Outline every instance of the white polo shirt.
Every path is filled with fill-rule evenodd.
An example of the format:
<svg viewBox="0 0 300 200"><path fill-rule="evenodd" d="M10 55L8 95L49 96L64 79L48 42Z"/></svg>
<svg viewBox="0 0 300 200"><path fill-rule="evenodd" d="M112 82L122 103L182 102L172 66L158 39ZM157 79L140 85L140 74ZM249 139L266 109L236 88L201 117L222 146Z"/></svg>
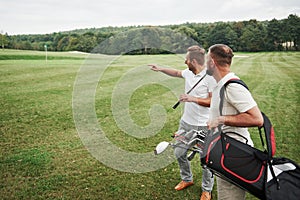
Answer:
<svg viewBox="0 0 300 200"><path fill-rule="evenodd" d="M225 115L234 115L245 112L257 105L250 92L245 87L240 84L234 83L229 83L224 91L224 100L222 114ZM213 90L211 102L210 119L214 119L220 116L219 110L220 98L220 90L227 81L234 78L239 78L233 73L229 73L224 77L217 83L217 87ZM222 128L223 132L234 132L239 134L243 136L248 139L248 145L254 146L247 128L241 127L225 126L225 124ZM230 136L245 143L245 140L238 136L234 134L227 134Z"/></svg>
<svg viewBox="0 0 300 200"><path fill-rule="evenodd" d="M207 126L207 122L209 117L209 107L205 107L193 102L185 102L184 108L184 112L181 119L185 122L191 125L196 126ZM196 97L202 98L206 98L209 96L209 92L212 92L213 88L216 86L216 82L212 76L206 75L204 79L191 91L189 95ZM185 92L186 94L206 73L206 67L205 69L200 72L200 73L196 75L191 71L188 69L183 70L182 72L182 76L185 80Z"/></svg>

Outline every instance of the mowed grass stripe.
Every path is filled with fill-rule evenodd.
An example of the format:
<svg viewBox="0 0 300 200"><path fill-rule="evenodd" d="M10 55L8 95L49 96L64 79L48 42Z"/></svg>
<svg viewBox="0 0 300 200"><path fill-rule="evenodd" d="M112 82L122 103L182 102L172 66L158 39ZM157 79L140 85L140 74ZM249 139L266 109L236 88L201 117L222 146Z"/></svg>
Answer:
<svg viewBox="0 0 300 200"><path fill-rule="evenodd" d="M64 63L63 61L60 69L59 62L46 62L30 61L15 61L10 65L1 65L1 70L9 72L6 74L1 74L2 79L1 86L2 93L1 98L2 107L5 108L1 114L2 132L4 136L3 139L11 143L7 148L11 149L16 143L19 148L26 147L35 146L42 143L47 144L51 144L58 137L54 134L50 134L52 132L57 133L61 133L70 128L74 128L72 116L71 103L72 88L77 69L80 67L81 61L69 62L69 67L64 69ZM50 140L45 142L45 136ZM15 127L8 126L15 123ZM15 140L19 142L11 142ZM53 135L53 138L48 136ZM18 72L16 76L13 75Z"/></svg>
<svg viewBox="0 0 300 200"><path fill-rule="evenodd" d="M81 62L78 62L78 64L74 65L74 61L72 62L57 61L49 63L45 63L37 61L29 61L25 60L27 61L16 61L13 66L7 66L4 64L0 65L1 74L0 76L5 78L1 79L0 82L20 82L28 80L34 80L36 79L45 77L46 78L53 76L59 75L63 75L65 73L73 73L75 77L77 70L78 69L79 69Z"/></svg>
<svg viewBox="0 0 300 200"><path fill-rule="evenodd" d="M106 70L99 83L97 91L97 101L96 105L97 109L97 114L100 118L100 123L102 128L109 138L124 149L132 151L140 150L143 152L147 152L152 149L156 145L155 140L165 134L164 137L170 139L169 136L177 129L177 125L175 126L172 124L170 128L170 122L166 122L164 129L153 138L149 138L142 140L132 137L126 133L120 131L116 124L112 115L111 106L111 100L112 93L115 87L126 74L131 73L132 79L142 79L147 71L147 76L157 72L150 72L150 67L146 64L154 62L162 66L160 56L141 56L142 58L135 56L124 56L115 61ZM126 107L130 106L130 117L133 121L135 123L142 127L147 126L150 122L149 114L148 113L151 106L156 103L156 104L163 105L167 112L173 112L171 107L177 101L177 97L175 97L169 89L156 83L149 84L138 86L132 95L129 104L131 105L126 105L127 102L124 102L124 111L126 115ZM182 92L183 88L183 80L174 78L170 78L169 82L173 82L169 86L176 89L179 87ZM177 112L175 111L176 115L171 115L167 118L179 118L180 110L179 107ZM126 87L127 84L130 85L131 79L128 83L122 82L122 87ZM137 66L138 70L134 70ZM129 59L128 63L125 62ZM126 145L130 143L130 146Z"/></svg>
<svg viewBox="0 0 300 200"><path fill-rule="evenodd" d="M299 92L300 94L299 82L300 76L298 72L299 70L299 66L295 65L293 60L291 56L284 53L278 53L275 58L273 65L273 67L277 69L278 77L276 80L279 82L272 83L279 85L278 94L273 96L274 100L274 111L276 111L273 115L276 121L275 122L277 132L277 136L278 146L282 146L282 155L286 155L292 158L295 151L300 155L300 150L297 146L297 142L299 142L298 132L300 127L300 113L299 107L300 99ZM284 109L277 109L281 107Z"/></svg>

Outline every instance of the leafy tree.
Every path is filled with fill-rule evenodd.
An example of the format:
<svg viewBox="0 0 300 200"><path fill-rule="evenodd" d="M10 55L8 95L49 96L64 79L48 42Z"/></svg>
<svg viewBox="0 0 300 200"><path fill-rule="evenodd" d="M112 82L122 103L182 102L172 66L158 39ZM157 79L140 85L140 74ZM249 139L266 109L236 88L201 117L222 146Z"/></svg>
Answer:
<svg viewBox="0 0 300 200"><path fill-rule="evenodd" d="M288 18L283 20L284 24L284 25L283 29L285 30L284 37L284 42L291 42L288 44L292 44L287 48L292 49L299 50L300 34L300 19L298 16L294 15L289 15ZM293 43L293 48L292 46Z"/></svg>
<svg viewBox="0 0 300 200"><path fill-rule="evenodd" d="M180 26L180 27L175 29L176 32L179 32L195 40L197 40L198 36L196 31L193 29L187 26L183 25L184 26Z"/></svg>
<svg viewBox="0 0 300 200"><path fill-rule="evenodd" d="M72 50L76 50L86 52L91 52L97 45L97 38L95 34L91 32L87 32L82 35L72 38L72 43L71 41L69 49Z"/></svg>
<svg viewBox="0 0 300 200"><path fill-rule="evenodd" d="M267 51L290 50L299 50L300 33L300 18L296 15L289 15L287 19L280 20L272 19L274 20L260 22L254 19L249 21L233 22L199 23L188 23L177 25L170 25L157 27L141 26L113 27L109 27L85 29L80 29L71 31L48 34L30 35L1 35L4 41L5 48L44 50L43 46L47 43L50 51L67 51L74 50L87 52L115 54L131 53L132 54L145 54L168 53L172 52L177 53L181 53L185 52L187 47L196 43L207 49L211 45L217 43L223 43L228 45L235 51Z"/></svg>
<svg viewBox="0 0 300 200"><path fill-rule="evenodd" d="M61 49L59 49L59 43L62 43L60 42L66 35L67 34L57 33L52 34L54 35L53 38L54 38L53 41L53 50L56 51L61 51Z"/></svg>
<svg viewBox="0 0 300 200"><path fill-rule="evenodd" d="M0 38L1 46L0 48L4 49L8 44L9 42L9 38L7 33L5 34L0 34Z"/></svg>
<svg viewBox="0 0 300 200"><path fill-rule="evenodd" d="M63 37L58 41L57 48L58 51L66 51L67 48L69 44L70 37L69 36L65 36Z"/></svg>
<svg viewBox="0 0 300 200"><path fill-rule="evenodd" d="M220 43L228 45L235 50L237 49L237 45L236 45L238 37L232 26L228 23L218 23L215 27L210 30L212 31L210 31L207 39L208 41L209 46L218 43Z"/></svg>
<svg viewBox="0 0 300 200"><path fill-rule="evenodd" d="M242 34L240 38L240 43L241 41L242 46L240 49L240 50L245 51L255 52L259 51L263 51L265 48L266 29L263 25L259 23L255 20L250 20L246 25L242 32Z"/></svg>
<svg viewBox="0 0 300 200"><path fill-rule="evenodd" d="M84 42L77 36L70 36L69 38L68 45L65 49L65 50L70 51L83 51L80 45L80 42Z"/></svg>
<svg viewBox="0 0 300 200"><path fill-rule="evenodd" d="M208 36L209 34L206 27L208 26L199 26L201 27L196 27L197 34L198 36L197 41L203 48L207 49L209 46L208 42L207 41Z"/></svg>
<svg viewBox="0 0 300 200"><path fill-rule="evenodd" d="M281 32L282 28L282 24L277 20L276 19L272 19L268 24L266 30L267 28L267 50L282 50L282 42L283 38Z"/></svg>

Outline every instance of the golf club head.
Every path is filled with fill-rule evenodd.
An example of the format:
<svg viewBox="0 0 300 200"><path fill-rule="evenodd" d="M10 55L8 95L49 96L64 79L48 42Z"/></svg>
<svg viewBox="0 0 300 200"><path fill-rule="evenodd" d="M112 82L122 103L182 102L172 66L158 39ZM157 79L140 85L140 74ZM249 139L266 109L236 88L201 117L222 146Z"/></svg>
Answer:
<svg viewBox="0 0 300 200"><path fill-rule="evenodd" d="M155 156L156 155L160 154L165 151L170 144L169 142L163 141L164 142L160 142L156 147L154 151Z"/></svg>

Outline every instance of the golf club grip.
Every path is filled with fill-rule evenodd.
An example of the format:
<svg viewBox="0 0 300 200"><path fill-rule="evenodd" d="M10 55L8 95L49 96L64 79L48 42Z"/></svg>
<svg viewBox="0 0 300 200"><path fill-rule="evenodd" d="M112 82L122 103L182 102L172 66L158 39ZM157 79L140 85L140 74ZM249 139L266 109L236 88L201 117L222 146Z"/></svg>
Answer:
<svg viewBox="0 0 300 200"><path fill-rule="evenodd" d="M176 109L180 103L180 101L179 101L171 108Z"/></svg>

